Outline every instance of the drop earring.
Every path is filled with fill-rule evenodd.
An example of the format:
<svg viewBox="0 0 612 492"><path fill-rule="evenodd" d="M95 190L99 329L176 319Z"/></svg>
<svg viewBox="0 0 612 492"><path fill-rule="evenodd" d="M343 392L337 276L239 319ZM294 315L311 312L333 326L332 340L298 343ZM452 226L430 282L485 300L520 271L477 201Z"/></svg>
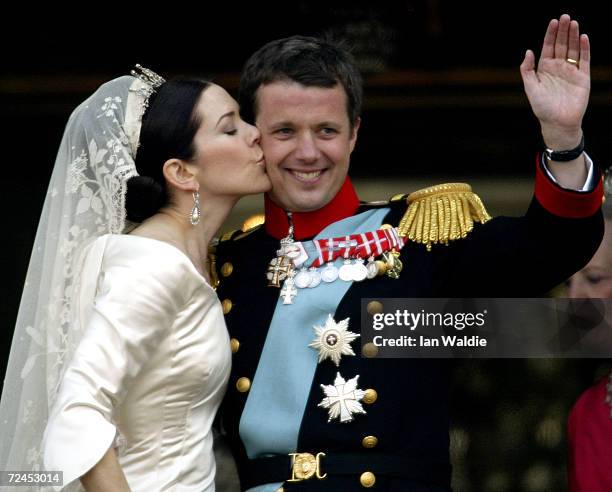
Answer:
<svg viewBox="0 0 612 492"><path fill-rule="evenodd" d="M201 210L200 209L200 198L199 191L193 191L193 198L194 204L190 216L190 223L195 227L200 221Z"/></svg>

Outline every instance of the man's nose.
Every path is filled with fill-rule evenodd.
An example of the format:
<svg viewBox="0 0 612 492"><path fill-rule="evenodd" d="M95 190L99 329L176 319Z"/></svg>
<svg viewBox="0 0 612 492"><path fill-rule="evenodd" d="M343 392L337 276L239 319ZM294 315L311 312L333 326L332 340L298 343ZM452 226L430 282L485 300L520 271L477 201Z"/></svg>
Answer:
<svg viewBox="0 0 612 492"><path fill-rule="evenodd" d="M296 158L307 163L311 163L319 159L320 155L320 151L317 145L317 143L314 137L311 133L306 133L299 136L295 153Z"/></svg>

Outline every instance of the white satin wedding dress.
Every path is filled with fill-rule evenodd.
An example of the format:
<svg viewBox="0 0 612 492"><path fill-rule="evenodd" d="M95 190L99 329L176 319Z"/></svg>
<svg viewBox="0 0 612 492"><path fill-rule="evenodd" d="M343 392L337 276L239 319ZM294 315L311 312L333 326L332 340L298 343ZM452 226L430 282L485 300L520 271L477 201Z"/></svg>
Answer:
<svg viewBox="0 0 612 492"><path fill-rule="evenodd" d="M111 446L115 446L119 461L132 491L213 491L215 470L211 426L226 387L231 363L230 345L220 304L214 291L180 250L164 242L138 236L122 235L105 235L95 240L86 257L79 294L81 326L86 327L82 339L63 377L58 396L51 411L44 438L44 459L46 470L63 470L63 483L78 486L78 478L95 465Z"/></svg>

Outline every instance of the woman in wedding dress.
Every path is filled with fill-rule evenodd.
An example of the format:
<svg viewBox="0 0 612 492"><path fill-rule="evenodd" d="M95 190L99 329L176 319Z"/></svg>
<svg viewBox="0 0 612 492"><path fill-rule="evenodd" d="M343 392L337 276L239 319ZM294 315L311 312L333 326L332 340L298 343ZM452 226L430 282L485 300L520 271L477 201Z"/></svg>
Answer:
<svg viewBox="0 0 612 492"><path fill-rule="evenodd" d="M106 83L74 111L67 125L54 168L26 280L0 408L0 470L50 471L20 478L35 489L114 491L214 491L214 465L211 424L228 382L231 354L222 310L205 267L209 243L237 200L244 195L265 192L270 186L256 128L240 120L237 104L222 87L202 81L182 79L166 82L150 70L139 68L139 72Z"/></svg>

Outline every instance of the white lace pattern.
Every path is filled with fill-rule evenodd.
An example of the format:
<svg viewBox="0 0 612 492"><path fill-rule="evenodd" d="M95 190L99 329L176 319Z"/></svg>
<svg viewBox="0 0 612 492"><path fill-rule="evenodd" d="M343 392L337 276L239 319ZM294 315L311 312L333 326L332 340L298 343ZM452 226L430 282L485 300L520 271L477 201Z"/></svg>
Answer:
<svg viewBox="0 0 612 492"><path fill-rule="evenodd" d="M0 407L0 470L42 470L40 446L50 407L53 403L64 370L80 340L82 331L77 321L79 305L76 293L80 294L79 277L88 245L96 238L107 233L118 234L126 230L125 197L127 180L137 174L134 162L143 108L142 81L131 76L124 76L106 83L75 110L68 121L55 164L42 213L31 258L14 334ZM51 490L48 486L31 490Z"/></svg>

